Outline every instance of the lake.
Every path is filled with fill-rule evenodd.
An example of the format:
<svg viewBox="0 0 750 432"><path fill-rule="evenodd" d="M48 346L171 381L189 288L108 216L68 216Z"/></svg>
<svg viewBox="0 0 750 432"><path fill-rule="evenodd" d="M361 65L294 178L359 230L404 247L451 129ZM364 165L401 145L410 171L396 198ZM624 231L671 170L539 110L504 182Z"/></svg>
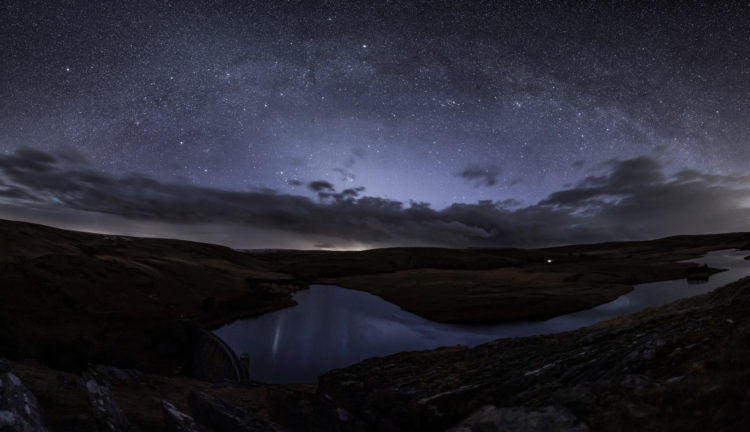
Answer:
<svg viewBox="0 0 750 432"><path fill-rule="evenodd" d="M228 344L238 355L246 351L250 357L250 375L253 380L274 383L315 382L318 376L330 370L346 366L371 357L387 355L402 351L431 349L442 346L465 345L470 347L500 338L527 336L567 331L670 302L677 299L705 293L750 274L750 261L743 260L748 252L728 250L710 252L702 258L690 261L728 270L712 276L705 284L690 284L684 279L636 285L632 291L610 302L582 311L559 316L545 321L517 322L494 325L459 325L434 322L405 311L399 307L369 293L327 285L314 285L293 295L298 305L263 315L257 318L238 320L218 329L214 333Z"/></svg>

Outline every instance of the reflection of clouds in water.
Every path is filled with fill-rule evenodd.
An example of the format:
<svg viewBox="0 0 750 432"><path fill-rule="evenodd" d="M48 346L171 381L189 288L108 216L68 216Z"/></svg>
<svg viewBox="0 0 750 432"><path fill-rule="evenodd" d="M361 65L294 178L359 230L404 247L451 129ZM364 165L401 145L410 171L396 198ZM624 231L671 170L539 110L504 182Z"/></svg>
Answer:
<svg viewBox="0 0 750 432"><path fill-rule="evenodd" d="M518 337L572 330L610 318L628 314L650 307L657 306L680 298L704 293L750 274L750 262L743 260L746 253L734 251L715 251L696 261L717 268L727 268L729 271L712 276L708 284L689 286L685 280L669 281L637 285L633 291L614 300L590 309L557 317L541 322L519 322L496 325L458 325L433 322L413 314L368 293L329 286L316 285L295 294L294 298L300 305L264 315L258 318L237 321L216 331L237 353L248 352L251 358L251 375L254 379L271 382L312 382L319 375L331 369L345 366L370 357L387 355L402 351L427 349L458 345L473 346L503 337Z"/></svg>

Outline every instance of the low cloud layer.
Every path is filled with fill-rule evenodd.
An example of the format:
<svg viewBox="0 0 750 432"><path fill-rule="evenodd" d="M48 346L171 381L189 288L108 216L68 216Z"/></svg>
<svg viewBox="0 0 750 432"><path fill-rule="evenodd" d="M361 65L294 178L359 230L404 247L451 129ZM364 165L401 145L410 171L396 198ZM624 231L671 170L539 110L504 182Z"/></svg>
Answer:
<svg viewBox="0 0 750 432"><path fill-rule="evenodd" d="M75 158L27 149L0 156L0 204L4 212L28 220L50 223L49 215L68 213L112 215L143 224L170 228L163 236L193 232L195 226L204 226L200 240L227 243L221 239L232 237L234 247L274 247L271 232L303 240L308 244L357 244L372 247L400 245L433 245L453 247L478 246L531 246L611 240L645 239L670 235L750 230L750 176L722 176L687 170L668 176L657 161L645 157L608 163L603 175L587 177L571 187L554 193L539 203L523 207L512 201L480 201L474 204L454 204L443 209L433 209L427 203L397 201L366 195L363 187L337 191L332 184L322 181L311 182L307 186L317 197L281 194L269 190L249 191L228 191L186 184L166 183L141 176L117 177L99 172ZM225 232L242 227L247 238ZM44 221L38 219L41 214L48 215ZM255 237L265 239L260 245Z"/></svg>

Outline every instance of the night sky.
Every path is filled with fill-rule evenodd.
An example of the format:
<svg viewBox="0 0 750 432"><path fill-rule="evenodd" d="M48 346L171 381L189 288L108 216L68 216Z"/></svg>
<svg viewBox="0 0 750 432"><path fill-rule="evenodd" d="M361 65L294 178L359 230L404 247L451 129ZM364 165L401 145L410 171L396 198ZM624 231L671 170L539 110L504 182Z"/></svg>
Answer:
<svg viewBox="0 0 750 432"><path fill-rule="evenodd" d="M665 7L662 2L504 1L303 2L157 1L5 1L0 9L0 217L100 232L184 238L247 248L358 248L399 245L482 246L524 246L661 237L666 235L750 230L750 2L687 2Z"/></svg>

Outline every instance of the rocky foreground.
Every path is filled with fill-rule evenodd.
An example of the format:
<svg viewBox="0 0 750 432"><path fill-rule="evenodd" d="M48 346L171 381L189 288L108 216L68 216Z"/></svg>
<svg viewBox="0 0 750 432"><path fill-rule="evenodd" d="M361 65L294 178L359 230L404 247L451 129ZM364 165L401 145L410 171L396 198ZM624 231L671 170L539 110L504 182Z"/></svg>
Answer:
<svg viewBox="0 0 750 432"><path fill-rule="evenodd" d="M338 431L445 430L470 431L501 430L750 430L750 280L744 280L697 297L569 333L497 341L474 348L454 347L375 358L321 376L317 384L267 385L258 382L196 379L196 364L211 364L204 358L196 360L194 330L292 305L289 295L313 282L332 282L372 292L411 310L441 321L504 321L525 310L526 318L549 316L598 304L630 289L630 284L684 277L695 265L674 263L716 249L749 246L749 234L676 237L649 242L617 243L534 250L394 249L346 253L290 251L245 253L217 246L168 240L118 237L73 232L0 220L0 356L9 359L0 361L0 431L200 431L301 430Z"/></svg>
<svg viewBox="0 0 750 432"><path fill-rule="evenodd" d="M371 359L345 369L330 372L319 379L319 392L329 395L352 415L351 430L440 430L448 428L458 431L509 430L596 430L615 431L650 430L750 430L750 277L707 294L572 332L555 335L495 341L470 350L462 347L447 348L431 351L403 353L384 358Z"/></svg>

